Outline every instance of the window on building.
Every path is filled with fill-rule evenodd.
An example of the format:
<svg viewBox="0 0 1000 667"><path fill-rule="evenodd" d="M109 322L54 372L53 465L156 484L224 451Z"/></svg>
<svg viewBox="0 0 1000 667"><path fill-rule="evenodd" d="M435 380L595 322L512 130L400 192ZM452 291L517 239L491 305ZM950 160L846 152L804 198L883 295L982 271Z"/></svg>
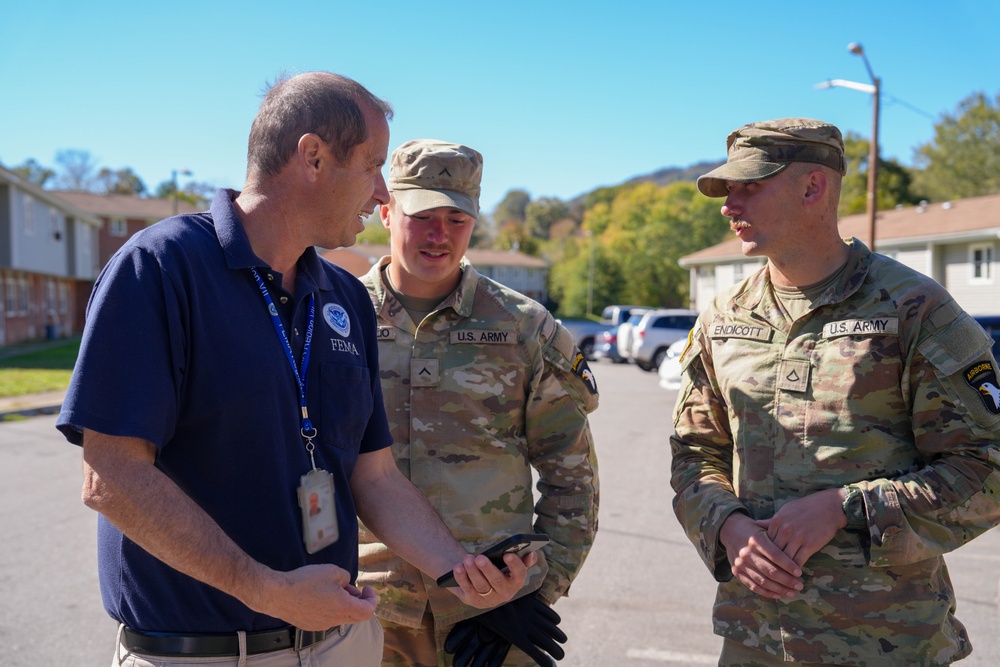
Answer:
<svg viewBox="0 0 1000 667"><path fill-rule="evenodd" d="M708 265L706 266L700 266L697 271L700 285L700 288L705 290L710 294L714 293L716 281L716 267L713 265Z"/></svg>
<svg viewBox="0 0 1000 667"><path fill-rule="evenodd" d="M61 241L63 237L63 219L59 211L55 208L50 207L49 212L51 231L51 239L55 242Z"/></svg>
<svg viewBox="0 0 1000 667"><path fill-rule="evenodd" d="M34 235L35 231L35 200L28 194L22 194L23 208L23 213L24 217L23 224L24 231L26 235Z"/></svg>
<svg viewBox="0 0 1000 667"><path fill-rule="evenodd" d="M58 286L59 311L62 315L68 313L68 285L64 282L60 282Z"/></svg>
<svg viewBox="0 0 1000 667"><path fill-rule="evenodd" d="M18 279L17 290L17 312L21 315L27 315L29 306L29 281L24 278Z"/></svg>
<svg viewBox="0 0 1000 667"><path fill-rule="evenodd" d="M17 290L15 278L9 277L5 281L5 309L8 316L16 315L18 311L17 304Z"/></svg>
<svg viewBox="0 0 1000 667"><path fill-rule="evenodd" d="M120 218L112 218L109 223L109 234L113 237L125 237L127 234L127 226L125 220Z"/></svg>
<svg viewBox="0 0 1000 667"><path fill-rule="evenodd" d="M970 247L970 256L971 278L972 282L992 282L993 274L993 247L990 245L974 245Z"/></svg>

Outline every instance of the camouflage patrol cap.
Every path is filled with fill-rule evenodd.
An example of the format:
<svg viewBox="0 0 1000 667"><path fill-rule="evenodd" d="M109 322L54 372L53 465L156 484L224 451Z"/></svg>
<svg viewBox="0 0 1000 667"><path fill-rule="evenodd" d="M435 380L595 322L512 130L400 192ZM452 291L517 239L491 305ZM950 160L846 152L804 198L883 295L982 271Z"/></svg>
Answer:
<svg viewBox="0 0 1000 667"><path fill-rule="evenodd" d="M840 130L835 126L818 120L803 118L785 118L747 124L732 132L727 139L728 158L725 164L698 178L697 184L700 191L708 197L723 197L727 195L726 181L739 182L752 182L766 179L781 173L791 162L806 162L824 165L842 174L846 173L843 139Z"/></svg>
<svg viewBox="0 0 1000 667"><path fill-rule="evenodd" d="M407 216L438 207L454 207L475 218L479 218L479 200L483 161L482 154L464 145L426 139L408 141L395 150L391 155L388 188Z"/></svg>

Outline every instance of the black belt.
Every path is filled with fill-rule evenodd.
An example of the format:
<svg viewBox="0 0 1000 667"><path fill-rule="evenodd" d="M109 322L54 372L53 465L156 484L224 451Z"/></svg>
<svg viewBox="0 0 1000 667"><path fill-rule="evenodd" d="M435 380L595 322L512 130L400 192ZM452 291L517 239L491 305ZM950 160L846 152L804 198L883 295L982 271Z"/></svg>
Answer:
<svg viewBox="0 0 1000 667"><path fill-rule="evenodd" d="M138 653L165 656L190 656L195 657L240 656L238 634L209 635L150 634L123 627L123 644L127 650ZM292 626L279 629L264 631L246 632L246 654L250 655L277 651L292 648L297 652L322 641L339 630L339 626L323 631L305 631Z"/></svg>

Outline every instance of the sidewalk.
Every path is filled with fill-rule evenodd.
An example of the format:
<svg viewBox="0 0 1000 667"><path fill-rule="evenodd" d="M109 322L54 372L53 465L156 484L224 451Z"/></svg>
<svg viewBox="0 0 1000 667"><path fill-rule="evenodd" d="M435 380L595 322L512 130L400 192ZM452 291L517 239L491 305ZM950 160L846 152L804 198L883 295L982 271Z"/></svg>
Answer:
<svg viewBox="0 0 1000 667"><path fill-rule="evenodd" d="M0 422L8 415L32 416L58 413L65 396L65 390L7 397L0 397Z"/></svg>

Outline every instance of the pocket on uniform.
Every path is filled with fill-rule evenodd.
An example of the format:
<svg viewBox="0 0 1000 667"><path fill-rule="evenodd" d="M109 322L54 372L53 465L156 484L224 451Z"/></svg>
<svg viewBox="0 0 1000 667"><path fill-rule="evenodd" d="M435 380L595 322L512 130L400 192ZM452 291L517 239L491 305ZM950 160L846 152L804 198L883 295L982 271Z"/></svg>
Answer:
<svg viewBox="0 0 1000 667"><path fill-rule="evenodd" d="M369 367L329 363L325 363L320 366L320 398L318 426L318 437L323 442L344 450L357 452L372 414L373 408L371 375Z"/></svg>

